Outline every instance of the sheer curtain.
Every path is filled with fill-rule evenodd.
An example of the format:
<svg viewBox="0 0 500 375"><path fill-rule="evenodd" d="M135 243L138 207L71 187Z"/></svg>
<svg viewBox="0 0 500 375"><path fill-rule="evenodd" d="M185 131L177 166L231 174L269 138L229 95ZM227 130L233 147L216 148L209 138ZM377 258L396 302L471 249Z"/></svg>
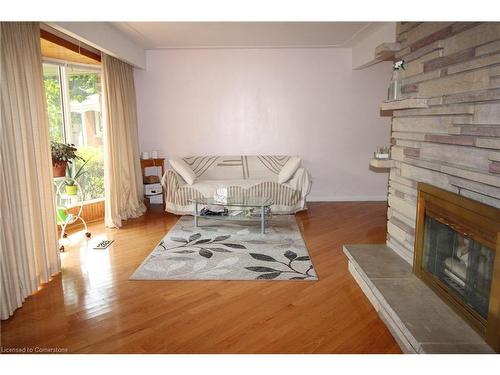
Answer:
<svg viewBox="0 0 500 375"><path fill-rule="evenodd" d="M52 171L48 125L45 98L40 47L39 23L1 22L1 57L1 120L0 143L1 147L0 174L0 275L0 319L6 319L13 314L14 310L20 307L26 297L37 291L41 283L48 282L51 276L60 270L55 211L52 186Z"/></svg>
<svg viewBox="0 0 500 375"><path fill-rule="evenodd" d="M143 187L140 166L135 91L132 66L115 58L102 53L104 113L105 125L105 225L109 227L121 227L124 220L142 215L146 209L143 202Z"/></svg>

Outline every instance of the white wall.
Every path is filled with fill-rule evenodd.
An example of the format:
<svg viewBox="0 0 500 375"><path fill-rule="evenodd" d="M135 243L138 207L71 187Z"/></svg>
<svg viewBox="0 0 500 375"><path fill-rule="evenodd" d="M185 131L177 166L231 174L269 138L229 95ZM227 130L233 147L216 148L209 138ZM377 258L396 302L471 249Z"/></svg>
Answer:
<svg viewBox="0 0 500 375"><path fill-rule="evenodd" d="M141 151L159 150L163 155L246 154L297 154L303 157L303 163L310 171L314 179L311 199L329 200L386 199L387 174L370 172L368 165L375 147L386 143L390 133L389 119L379 117L379 107L386 94L388 76L391 71L391 63L383 63L362 71L351 71L351 49L310 48L306 49L187 49L147 51L147 70L135 70Z"/></svg>

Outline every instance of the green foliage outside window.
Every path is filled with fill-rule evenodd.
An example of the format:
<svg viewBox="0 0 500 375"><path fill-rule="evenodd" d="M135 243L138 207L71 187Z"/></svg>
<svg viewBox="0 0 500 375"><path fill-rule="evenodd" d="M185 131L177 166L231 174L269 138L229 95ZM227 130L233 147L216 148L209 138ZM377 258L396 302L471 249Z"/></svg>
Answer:
<svg viewBox="0 0 500 375"><path fill-rule="evenodd" d="M103 150L89 146L81 146L78 150L78 155L81 159L76 160L74 165L77 171L83 162L82 159L88 161L84 168L85 168L85 172L79 177L78 181L82 187L85 201L104 197L104 171Z"/></svg>
<svg viewBox="0 0 500 375"><path fill-rule="evenodd" d="M85 200L104 198L104 173L103 150L102 145L77 145L78 150L77 155L82 159L76 159L72 167L78 169L85 160L89 160L84 167L85 172L77 180L81 186ZM52 142L67 143L71 139L65 139L71 135L65 136L60 76L58 67L44 64L44 83L46 96L50 138ZM100 74L92 72L72 73L71 69L67 69L68 89L69 100L81 103L85 101L89 96L100 93ZM82 131L82 114L71 111L71 126L72 132L77 134ZM76 144L76 139L71 141Z"/></svg>
<svg viewBox="0 0 500 375"><path fill-rule="evenodd" d="M89 96L100 92L99 81L99 75L95 73L87 73L83 74L73 74L69 75L69 84L70 100L75 100L81 103Z"/></svg>
<svg viewBox="0 0 500 375"><path fill-rule="evenodd" d="M49 131L51 140L60 143L64 143L63 117L62 108L60 85L59 79L57 75L45 75L44 80L45 90L47 102L47 106L49 122Z"/></svg>

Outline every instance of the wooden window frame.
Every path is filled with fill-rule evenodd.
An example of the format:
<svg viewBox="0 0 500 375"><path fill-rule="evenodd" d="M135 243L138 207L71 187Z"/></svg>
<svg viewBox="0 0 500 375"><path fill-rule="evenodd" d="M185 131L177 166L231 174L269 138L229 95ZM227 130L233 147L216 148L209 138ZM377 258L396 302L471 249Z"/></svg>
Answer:
<svg viewBox="0 0 500 375"><path fill-rule="evenodd" d="M99 62L101 62L101 55L90 50L65 39L54 34L53 34L46 30L40 29L40 38L61 46L68 49L72 51Z"/></svg>

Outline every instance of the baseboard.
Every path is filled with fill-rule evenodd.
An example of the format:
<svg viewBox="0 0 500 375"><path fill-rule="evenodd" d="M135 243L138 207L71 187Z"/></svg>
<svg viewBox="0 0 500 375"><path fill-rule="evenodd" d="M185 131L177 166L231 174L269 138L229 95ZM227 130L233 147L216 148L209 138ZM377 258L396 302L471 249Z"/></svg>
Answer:
<svg viewBox="0 0 500 375"><path fill-rule="evenodd" d="M355 201L387 201L387 195L372 195L374 196L366 195L362 195L360 196L308 196L306 200L309 202L341 202L346 201L344 202Z"/></svg>

